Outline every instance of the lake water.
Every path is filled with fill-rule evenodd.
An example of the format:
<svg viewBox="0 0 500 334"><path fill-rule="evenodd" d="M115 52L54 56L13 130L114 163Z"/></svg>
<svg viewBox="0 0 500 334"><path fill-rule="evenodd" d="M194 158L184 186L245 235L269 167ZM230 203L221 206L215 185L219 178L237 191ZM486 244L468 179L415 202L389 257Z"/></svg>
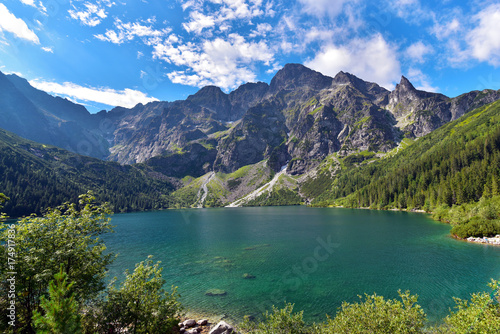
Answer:
<svg viewBox="0 0 500 334"><path fill-rule="evenodd" d="M396 298L398 289L419 295L419 302L432 322L444 316L454 304L452 297L468 298L471 292L488 291L487 283L493 278L500 278L500 247L487 246L457 241L449 237L450 226L431 221L426 215L416 213L298 207L266 207L174 210L114 215L112 221L117 232L104 237L109 250L119 254L111 269L111 275L122 279L124 269L134 269L134 264L143 260L150 254L162 262L167 285L178 285L182 303L187 309L214 315L225 315L236 322L246 315L257 315L274 305L282 307L285 301L295 303L295 310L303 310L307 321L324 321L325 314L334 315L343 301L358 301L357 295L377 293L387 298ZM224 296L205 296L208 289L220 289L227 292ZM256 277L250 280L242 277L247 273Z"/></svg>

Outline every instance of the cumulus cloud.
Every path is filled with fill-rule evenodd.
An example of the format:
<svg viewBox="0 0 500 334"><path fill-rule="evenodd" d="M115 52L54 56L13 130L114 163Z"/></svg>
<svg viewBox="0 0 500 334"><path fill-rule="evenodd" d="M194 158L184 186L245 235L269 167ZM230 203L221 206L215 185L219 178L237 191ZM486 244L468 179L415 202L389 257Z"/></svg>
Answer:
<svg viewBox="0 0 500 334"><path fill-rule="evenodd" d="M478 25L467 34L466 40L470 48L471 56L480 61L485 61L492 65L496 66L500 66L500 4L493 4L483 10L474 16L474 20Z"/></svg>
<svg viewBox="0 0 500 334"><path fill-rule="evenodd" d="M434 50L431 45L425 44L421 41L417 42L412 44L406 49L406 55L412 60L419 63L423 63L425 60L425 56L433 53L435 51Z"/></svg>
<svg viewBox="0 0 500 334"><path fill-rule="evenodd" d="M8 9L5 5L0 3L0 32L3 31L9 32L13 34L18 38L31 42L35 44L40 44L39 38L27 25L23 20L18 18L8 10Z"/></svg>
<svg viewBox="0 0 500 334"><path fill-rule="evenodd" d="M320 72L334 77L338 72L343 71L349 72L361 78L362 79L375 82L389 89L394 88L394 82L398 80L401 74L399 62L396 55L396 48L392 46L379 34L366 39L355 39L344 45L328 45L315 55L313 59L306 62L305 65Z"/></svg>
<svg viewBox="0 0 500 334"><path fill-rule="evenodd" d="M74 4L72 4L72 8L68 12L71 18L80 21L84 25L93 27L99 25L107 16L106 7L111 7L115 4L109 0L100 0L94 3L88 2L83 3L83 6L77 6Z"/></svg>
<svg viewBox="0 0 500 334"><path fill-rule="evenodd" d="M30 84L34 87L41 90L74 99L78 101L90 101L105 104L111 106L120 106L130 108L134 107L137 103L146 103L154 101L158 101L158 99L148 96L140 91L130 89L118 90L107 88L84 87L73 83L67 82L61 84L53 82L38 80L31 80Z"/></svg>
<svg viewBox="0 0 500 334"><path fill-rule="evenodd" d="M176 66L186 67L186 69L171 72L167 74L172 82L198 87L213 84L226 89L233 88L243 83L255 80L256 76L252 69L252 65L256 62L260 62L268 66L273 59L274 55L263 41L258 42L248 42L239 34L230 34L227 39L219 38L208 40L199 45L191 42L181 43L177 40L167 39L162 43L154 46L153 56Z"/></svg>
<svg viewBox="0 0 500 334"><path fill-rule="evenodd" d="M166 28L161 30L154 29L151 25L144 25L139 22L129 23L124 23L119 19L115 19L115 23L116 30L112 30L108 29L104 34L100 34L93 36L100 40L110 42L116 44L121 44L125 42L133 40L136 37L141 38L146 45L152 45L161 42L161 38L169 33L170 29ZM151 20L147 21L151 23Z"/></svg>
<svg viewBox="0 0 500 334"><path fill-rule="evenodd" d="M49 53L53 53L53 48L49 47L42 47L42 50Z"/></svg>
<svg viewBox="0 0 500 334"><path fill-rule="evenodd" d="M186 23L182 23L184 28L187 32L194 32L198 34L200 34L201 33L203 29L208 28L214 27L216 23L215 19L213 16L205 15L204 14L197 11L195 11L190 13L190 21Z"/></svg>

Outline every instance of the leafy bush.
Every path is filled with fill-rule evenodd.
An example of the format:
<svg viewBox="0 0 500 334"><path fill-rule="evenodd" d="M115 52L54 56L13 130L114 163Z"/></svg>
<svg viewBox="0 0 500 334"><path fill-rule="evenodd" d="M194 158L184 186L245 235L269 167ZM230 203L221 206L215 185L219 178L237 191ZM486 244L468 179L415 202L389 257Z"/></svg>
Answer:
<svg viewBox="0 0 500 334"><path fill-rule="evenodd" d="M115 286L116 278L108 285L107 298L97 302L86 315L84 320L86 333L125 333L170 333L179 321L182 308L178 300L177 288L173 287L171 292L167 292L163 288L165 281L162 277L162 269L159 262L153 265L152 256L149 256L147 260L137 264L133 273L126 271L126 278L118 290Z"/></svg>
<svg viewBox="0 0 500 334"><path fill-rule="evenodd" d="M79 197L79 206L70 203L66 203L55 209L49 209L43 217L37 217L31 216L20 220L15 224L17 261L15 267L17 273L16 278L16 331L33 333L32 315L34 311L40 310L41 297L46 296L49 283L60 270L60 265L63 264L69 281L74 282L73 290L76 301L80 303L95 296L106 287L103 282L107 267L113 260L113 254L103 254L106 248L99 236L112 231L109 216L110 212L107 205L98 205L94 204L95 197L90 192ZM2 291L6 289L8 274L5 261L1 261L2 270L0 276L0 280ZM0 227L0 244L5 245L8 241L8 230L3 223ZM3 305L8 299L0 299L0 306L3 313L7 308ZM7 331L13 329L5 327L7 322L1 322L0 329ZM5 246L1 249L5 253Z"/></svg>
<svg viewBox="0 0 500 334"><path fill-rule="evenodd" d="M330 319L320 330L321 333L343 333L360 334L364 333L391 334L403 333L407 334L414 333L422 333L426 319L426 315L420 306L416 304L418 297L415 295L411 295L407 290L404 294L399 291L400 300L385 300L382 296L372 295L365 295L365 300L358 303L350 303L344 302L341 308L333 320Z"/></svg>
<svg viewBox="0 0 500 334"><path fill-rule="evenodd" d="M478 216L471 218L468 222L456 225L451 229L451 234L458 236L459 238L476 237L480 237L496 235L500 230L498 222L484 219L485 218L477 217Z"/></svg>
<svg viewBox="0 0 500 334"><path fill-rule="evenodd" d="M288 302L283 309L279 309L273 306L273 309L272 313L266 312L264 315L264 321L257 323L252 322L247 319L241 326L245 330L249 333L258 334L304 334L308 333L303 317L303 311L297 313L293 313L293 309L294 305Z"/></svg>

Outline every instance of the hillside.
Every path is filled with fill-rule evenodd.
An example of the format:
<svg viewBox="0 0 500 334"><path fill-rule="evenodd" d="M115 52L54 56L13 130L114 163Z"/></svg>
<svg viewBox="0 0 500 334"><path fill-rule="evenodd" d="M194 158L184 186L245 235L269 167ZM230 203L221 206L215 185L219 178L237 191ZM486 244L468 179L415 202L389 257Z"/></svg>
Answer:
<svg viewBox="0 0 500 334"><path fill-rule="evenodd" d="M379 158L374 155L360 154L337 160L339 168L331 175L324 173L315 178L308 179L301 187L301 191L314 198L312 204L317 206L340 205L348 207L367 207L381 209L419 209L438 212L436 218L456 224L467 224L474 216L477 224L492 224L493 231L489 234L500 233L498 222L498 204L500 168L500 101L476 109L417 140L400 147L391 154ZM327 186L324 190L317 194L317 182ZM450 206L462 212L452 218L453 210L449 211ZM481 199L481 205L476 205L472 210L470 206Z"/></svg>
<svg viewBox="0 0 500 334"><path fill-rule="evenodd" d="M144 166L123 166L114 162L104 162L97 159L79 155L56 147L37 143L21 138L14 134L4 130L0 130L0 190L11 198L5 205L4 210L7 214L13 217L42 212L45 208L59 205L66 201L75 201L80 194L93 190L100 201L109 201L115 212L132 211L165 208L173 205L173 201L169 194L174 188L170 179Z"/></svg>

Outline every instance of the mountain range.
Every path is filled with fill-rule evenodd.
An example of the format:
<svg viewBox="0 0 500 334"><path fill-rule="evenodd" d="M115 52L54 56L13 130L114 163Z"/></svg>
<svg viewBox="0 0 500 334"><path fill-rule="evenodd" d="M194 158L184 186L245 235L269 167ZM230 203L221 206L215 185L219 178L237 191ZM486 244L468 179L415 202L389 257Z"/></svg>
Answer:
<svg viewBox="0 0 500 334"><path fill-rule="evenodd" d="M500 99L500 91L490 90L474 91L452 98L439 94L417 90L405 76L392 91L342 71L332 78L298 64L286 64L269 83L248 83L227 94L216 86L206 86L185 100L139 104L130 109L119 107L92 115L82 106L63 98L55 97L34 88L25 80L13 74L9 75L0 74L0 127L26 139L46 145L52 145L80 155L99 159L106 166L133 165L134 170L140 170L154 185L159 180L168 180L169 186L162 186L159 194L176 198L178 205L209 206L229 204L239 200L238 205L278 203L271 198L287 198L284 204L308 202L314 199L301 190L305 182L325 172L326 164L331 175L339 166L338 162L347 159L359 163L373 157L378 158L394 154L410 143L457 119L471 111ZM47 199L47 204L55 204Z"/></svg>

